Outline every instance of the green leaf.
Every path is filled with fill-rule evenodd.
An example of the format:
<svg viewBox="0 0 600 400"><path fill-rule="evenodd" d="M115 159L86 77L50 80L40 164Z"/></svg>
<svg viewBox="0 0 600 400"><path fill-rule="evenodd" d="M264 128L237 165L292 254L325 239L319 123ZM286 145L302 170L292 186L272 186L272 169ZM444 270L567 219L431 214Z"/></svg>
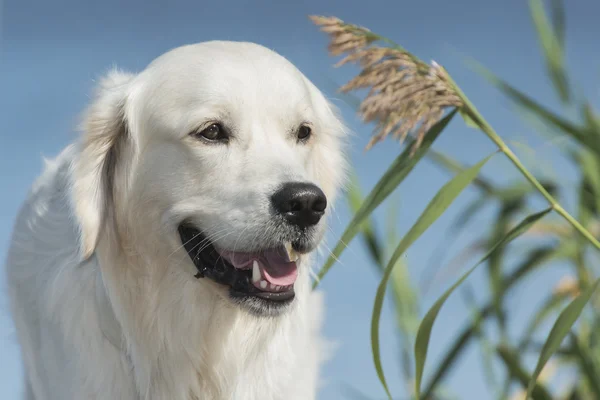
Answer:
<svg viewBox="0 0 600 400"><path fill-rule="evenodd" d="M480 129L480 128L479 124L472 119L468 112L467 112L463 109L462 108L459 112L464 121L468 127L475 129Z"/></svg>
<svg viewBox="0 0 600 400"><path fill-rule="evenodd" d="M518 357L515 352L504 346L499 346L496 351L504 363L510 375L518 380L524 388L529 381L530 376L521 365ZM536 400L552 400L551 394L539 383L535 385L533 394Z"/></svg>
<svg viewBox="0 0 600 400"><path fill-rule="evenodd" d="M533 317L529 320L527 328L525 329L520 342L517 348L521 351L525 350L530 343L532 342L534 333L546 319L558 310L568 297L567 295L556 295L552 294L545 300Z"/></svg>
<svg viewBox="0 0 600 400"><path fill-rule="evenodd" d="M371 335L373 355L375 366L380 380L391 400L391 395L387 386L380 358L379 337L379 321L384 298L388 282L394 267L400 257L429 227L434 222L438 219L456 198L475 178L483 166L495 153L494 153L473 166L459 173L442 187L430 202L414 224L400 242L391 257L386 267L384 274L377 291L372 318L371 331Z"/></svg>
<svg viewBox="0 0 600 400"><path fill-rule="evenodd" d="M598 156L600 156L600 141L596 135L589 135L590 131L588 127L580 126L569 121L554 113L530 97L510 85L479 64L472 62L473 69L474 69L511 99L512 101L523 109L531 113L547 125L559 130L568 135L582 145L589 148Z"/></svg>
<svg viewBox="0 0 600 400"><path fill-rule="evenodd" d="M465 169L463 165L446 154L432 149L427 153L427 157L433 161L437 164L454 173L457 173ZM481 177L477 177L473 182L476 187L480 189L487 194L493 194L495 190L493 185L487 180Z"/></svg>
<svg viewBox="0 0 600 400"><path fill-rule="evenodd" d="M547 66L548 72L558 93L559 97L563 102L567 102L570 96L567 79L564 69L564 52L562 44L564 37L560 38L554 30L546 14L543 4L541 0L530 0L530 8L532 17L543 51ZM562 8L555 4L555 16L559 17L558 22L564 24L564 17L561 21L561 16ZM559 26L558 29L564 30L564 26ZM564 32L560 32L559 35L564 35Z"/></svg>
<svg viewBox="0 0 600 400"><path fill-rule="evenodd" d="M441 241L436 247L432 249L427 265L423 269L421 275L421 283L422 293L426 294L433 284L436 276L439 272L443 265L441 262L452 247L452 246L460 237L461 231L466 228L471 221L481 209L489 204L489 197L484 195L476 199L471 203L463 208L463 209L454 219L447 231L446 237L446 241ZM478 251L481 241L477 241L467 249L469 252L473 250ZM464 251L458 254L461 256L465 255Z"/></svg>
<svg viewBox="0 0 600 400"><path fill-rule="evenodd" d="M531 395L534 386L538 377L546 363L559 347L563 340L577 320L583 309L600 283L600 278L580 295L571 302L560 314L551 330L543 347L535 369L528 387L527 398Z"/></svg>
<svg viewBox="0 0 600 400"><path fill-rule="evenodd" d="M478 309L474 293L471 287L467 284L464 285L463 290L465 301L470 309L473 316L472 318L475 334L479 341L481 349L482 363L484 375L487 383L488 388L495 388L497 385L495 369L493 364L494 346L487 334L483 322L484 318L480 310Z"/></svg>
<svg viewBox="0 0 600 400"><path fill-rule="evenodd" d="M565 22L566 18L565 13L563 2L562 0L551 0L552 16L552 22L557 41L562 49L564 49L565 35Z"/></svg>
<svg viewBox="0 0 600 400"><path fill-rule="evenodd" d="M375 232L373 217L367 216L361 225L361 235L369 254L378 268L383 269L384 257L384 250ZM347 192L347 197L348 204L352 213L356 214L360 208L363 202L363 198L356 174L350 174L350 183Z"/></svg>
<svg viewBox="0 0 600 400"><path fill-rule="evenodd" d="M592 133L596 135L600 135L600 120L594 111L590 103L587 100L583 106L583 116L586 126Z"/></svg>
<svg viewBox="0 0 600 400"><path fill-rule="evenodd" d="M317 279L313 285L313 289L317 286L350 242L360 230L362 223L395 189L407 176L451 120L457 111L454 110L433 126L426 135L420 147L419 147L411 157L412 149L408 146L397 159L392 164L363 202L344 232L328 259L317 275Z"/></svg>
<svg viewBox="0 0 600 400"><path fill-rule="evenodd" d="M428 382L423 392L423 398L430 399L433 393L448 372L453 368L459 356L465 349L476 332L476 326L485 319L491 316L494 309L492 301L482 308L476 320L463 329L456 337L454 342L439 363L431 378ZM566 259L574 255L575 247L572 242L562 241L558 247L550 247L534 250L508 277L504 278L504 282L502 286L504 295L512 288L524 279L537 268L551 261Z"/></svg>
<svg viewBox="0 0 600 400"><path fill-rule="evenodd" d="M415 390L417 399L420 399L420 386L425 364L430 336L433 325L441 308L447 299L457 287L461 285L464 280L499 247L504 245L518 237L528 229L536 222L553 210L549 208L527 217L523 220L490 248L486 254L470 269L451 287L437 300L427 313L422 321L418 331L415 347L416 376L415 383Z"/></svg>
<svg viewBox="0 0 600 400"><path fill-rule="evenodd" d="M572 331L570 334L572 341L572 345L574 353L579 360L579 366L583 374L587 379L590 388L594 395L594 398L600 399L600 371L596 362L590 354L589 350Z"/></svg>

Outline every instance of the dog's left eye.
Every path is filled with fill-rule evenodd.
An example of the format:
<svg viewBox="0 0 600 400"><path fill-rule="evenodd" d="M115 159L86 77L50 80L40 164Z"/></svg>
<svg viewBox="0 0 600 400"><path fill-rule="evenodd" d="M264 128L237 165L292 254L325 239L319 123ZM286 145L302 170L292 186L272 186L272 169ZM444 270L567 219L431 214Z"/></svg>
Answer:
<svg viewBox="0 0 600 400"><path fill-rule="evenodd" d="M305 141L311 136L312 132L311 128L310 127L306 125L301 125L303 126L300 126L297 132L297 139L300 141Z"/></svg>
<svg viewBox="0 0 600 400"><path fill-rule="evenodd" d="M227 141L228 137L227 133L223 126L217 123L214 123L204 129L193 133L194 136L202 138L209 141Z"/></svg>

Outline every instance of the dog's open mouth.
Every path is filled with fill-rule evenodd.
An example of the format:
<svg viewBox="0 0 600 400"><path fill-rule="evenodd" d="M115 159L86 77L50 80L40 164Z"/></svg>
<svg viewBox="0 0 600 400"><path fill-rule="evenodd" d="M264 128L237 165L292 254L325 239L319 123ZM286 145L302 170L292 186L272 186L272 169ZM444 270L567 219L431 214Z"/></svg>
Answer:
<svg viewBox="0 0 600 400"><path fill-rule="evenodd" d="M179 226L178 231L183 245L198 270L197 278L208 278L220 284L230 287L230 294L234 297L254 297L272 302L288 303L295 297L294 286L297 276L297 254L290 245L284 245L255 252L236 252L227 250L217 249L200 230L189 224L185 223Z"/></svg>

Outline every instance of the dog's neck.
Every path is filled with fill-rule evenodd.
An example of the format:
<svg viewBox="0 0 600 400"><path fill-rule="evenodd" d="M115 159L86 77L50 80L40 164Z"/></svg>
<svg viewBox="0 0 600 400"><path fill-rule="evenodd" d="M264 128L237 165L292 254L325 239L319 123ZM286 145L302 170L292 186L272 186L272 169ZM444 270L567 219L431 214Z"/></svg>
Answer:
<svg viewBox="0 0 600 400"><path fill-rule="evenodd" d="M306 313L298 311L305 309L310 290L307 266L309 255L302 261L296 287L296 298L288 311L282 316L260 318L249 314L228 300L217 295L179 269L165 271L163 266L150 266L151 258L128 257L122 252L118 258L112 255L103 259L121 260L118 264L108 265L102 264L102 256L98 257L102 273L98 275L96 299L101 315L105 315L100 322L102 331L109 341L128 355L142 399L146 393L163 393L166 398L194 398L193 393L213 394L205 398L236 398L237 391L250 387L254 390L270 390L283 389L292 378L288 375L295 361L292 356L282 359L281 354L294 354L286 349L300 344L295 342L309 324L305 321ZM244 393L243 398L262 398L258 392L249 397ZM100 246L101 251L114 251L108 246ZM140 269L140 263L147 264Z"/></svg>

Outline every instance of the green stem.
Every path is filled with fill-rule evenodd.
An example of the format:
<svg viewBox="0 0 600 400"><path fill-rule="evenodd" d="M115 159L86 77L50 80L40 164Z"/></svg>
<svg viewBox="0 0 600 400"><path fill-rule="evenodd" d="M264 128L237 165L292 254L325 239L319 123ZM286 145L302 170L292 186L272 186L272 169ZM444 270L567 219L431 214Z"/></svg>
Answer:
<svg viewBox="0 0 600 400"><path fill-rule="evenodd" d="M569 223L584 237L600 251L600 242L584 227L560 205L557 201L541 184L526 168L479 112L449 75L446 74L447 79L463 102L463 110L498 147L522 174L542 195L556 212L560 215Z"/></svg>

